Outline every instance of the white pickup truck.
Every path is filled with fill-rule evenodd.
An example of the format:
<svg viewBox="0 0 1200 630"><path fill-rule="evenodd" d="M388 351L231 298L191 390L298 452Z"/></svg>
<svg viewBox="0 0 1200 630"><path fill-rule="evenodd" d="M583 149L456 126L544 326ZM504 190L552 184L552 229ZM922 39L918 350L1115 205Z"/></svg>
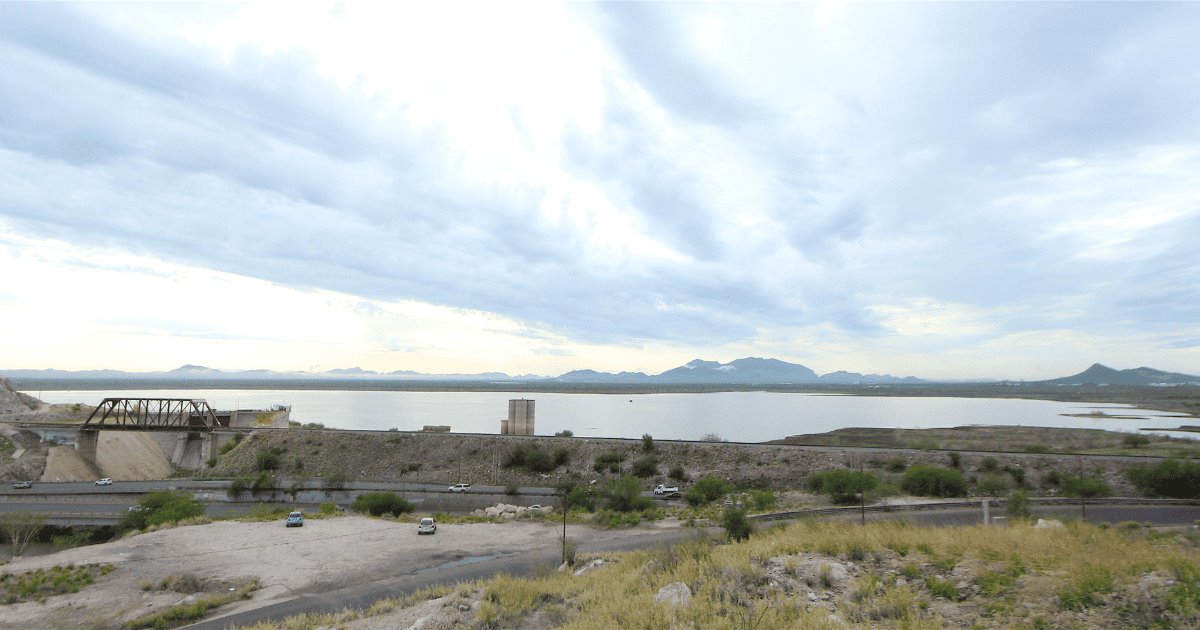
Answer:
<svg viewBox="0 0 1200 630"><path fill-rule="evenodd" d="M654 495L670 495L679 493L679 488L676 486L670 487L660 484L654 490Z"/></svg>

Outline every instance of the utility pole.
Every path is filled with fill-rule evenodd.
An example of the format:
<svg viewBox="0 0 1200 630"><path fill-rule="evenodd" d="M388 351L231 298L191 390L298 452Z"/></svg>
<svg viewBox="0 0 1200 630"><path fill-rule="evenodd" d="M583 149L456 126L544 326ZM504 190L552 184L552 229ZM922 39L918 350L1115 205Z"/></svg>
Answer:
<svg viewBox="0 0 1200 630"><path fill-rule="evenodd" d="M865 526L865 476L863 468L862 456L860 455L858 459L860 476L858 482L860 492L860 514L861 524Z"/></svg>
<svg viewBox="0 0 1200 630"><path fill-rule="evenodd" d="M564 488L562 492L563 529L562 532L562 562L564 565L567 561L566 538L567 515L568 507L568 491Z"/></svg>

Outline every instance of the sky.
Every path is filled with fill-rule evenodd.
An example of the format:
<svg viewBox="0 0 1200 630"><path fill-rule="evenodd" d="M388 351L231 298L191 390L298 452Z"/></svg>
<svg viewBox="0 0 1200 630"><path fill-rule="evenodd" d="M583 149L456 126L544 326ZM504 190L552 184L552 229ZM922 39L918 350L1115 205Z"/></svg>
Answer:
<svg viewBox="0 0 1200 630"><path fill-rule="evenodd" d="M384 372L558 374L575 369L659 373L695 358L773 357L813 368L943 378L1053 379L1094 364L1200 372L1200 4L1114 3L146 3L29 4L0 2L0 368L167 370L189 363L224 369L322 370L356 367Z"/></svg>

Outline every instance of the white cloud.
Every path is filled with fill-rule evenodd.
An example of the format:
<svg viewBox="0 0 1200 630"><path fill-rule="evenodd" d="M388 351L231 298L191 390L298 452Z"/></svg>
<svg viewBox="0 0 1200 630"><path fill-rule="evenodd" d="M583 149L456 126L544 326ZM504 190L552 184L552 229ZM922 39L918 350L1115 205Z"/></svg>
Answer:
<svg viewBox="0 0 1200 630"><path fill-rule="evenodd" d="M1112 343L1145 352L1144 363L1200 361L1193 322L1200 321L1200 265L1193 242L1200 225L1199 79L1187 64L1200 11L1193 5L1075 5L649 4L254 4L224 5L0 4L0 122L0 211L8 263L31 277L0 287L0 317L39 332L9 339L38 364L125 367L120 349L151 342L166 362L271 367L360 365L382 370L550 372L578 367L666 369L697 356L769 355L806 361L819 371L961 372L984 377L1013 366L996 344L1043 353L1059 339L1064 362L1090 363ZM65 307L48 282L98 300L96 286L123 287L165 295L262 292L303 316L274 327L271 315L110 309L110 320ZM123 264L88 267L62 252L96 252ZM268 350L279 366L252 360Z"/></svg>

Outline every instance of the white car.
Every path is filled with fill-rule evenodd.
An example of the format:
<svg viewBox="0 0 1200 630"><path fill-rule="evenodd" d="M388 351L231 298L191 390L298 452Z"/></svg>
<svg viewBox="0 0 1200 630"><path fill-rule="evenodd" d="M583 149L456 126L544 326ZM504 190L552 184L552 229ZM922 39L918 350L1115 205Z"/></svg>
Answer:
<svg viewBox="0 0 1200 630"><path fill-rule="evenodd" d="M100 486L109 486L113 484L113 480L110 478L103 478L95 481L93 485Z"/></svg>
<svg viewBox="0 0 1200 630"><path fill-rule="evenodd" d="M472 484L466 483L460 483L449 487L447 491L454 492L467 492L470 488Z"/></svg>
<svg viewBox="0 0 1200 630"><path fill-rule="evenodd" d="M421 519L418 525L417 531L418 535L425 534L435 534L437 527L434 519L426 517Z"/></svg>

